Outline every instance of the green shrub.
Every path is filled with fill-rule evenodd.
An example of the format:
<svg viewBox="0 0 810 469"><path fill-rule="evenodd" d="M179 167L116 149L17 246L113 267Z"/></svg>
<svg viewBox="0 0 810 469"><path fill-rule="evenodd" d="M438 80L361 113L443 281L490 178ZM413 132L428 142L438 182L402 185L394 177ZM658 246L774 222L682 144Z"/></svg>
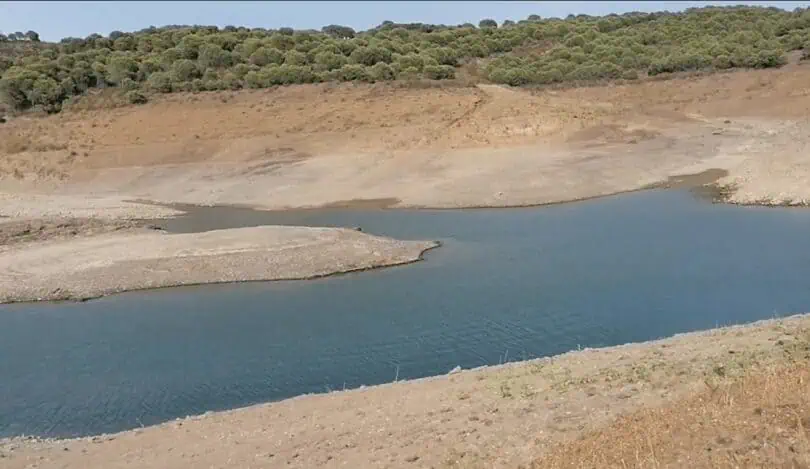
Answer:
<svg viewBox="0 0 810 469"><path fill-rule="evenodd" d="M180 83L185 82L189 82L192 80L201 76L200 71L195 62L190 59L180 59L173 64L171 70L171 76L174 81Z"/></svg>
<svg viewBox="0 0 810 469"><path fill-rule="evenodd" d="M379 62L390 63L393 55L391 51L378 47L372 46L370 47L359 47L352 52L350 57L352 64L358 64L367 66L371 66Z"/></svg>
<svg viewBox="0 0 810 469"><path fill-rule="evenodd" d="M394 63L402 69L412 68L419 72L421 71L425 64L425 58L419 55L411 53L406 55L400 55L398 54L394 55Z"/></svg>
<svg viewBox="0 0 810 469"><path fill-rule="evenodd" d="M165 93L169 93L173 91L172 80L168 73L162 72L155 72L149 76L147 81L147 85L149 89L155 92Z"/></svg>
<svg viewBox="0 0 810 469"><path fill-rule="evenodd" d="M432 80L436 80L451 79L455 78L455 70L453 67L446 65L426 65L423 70L423 75L427 78Z"/></svg>
<svg viewBox="0 0 810 469"><path fill-rule="evenodd" d="M439 65L445 65L454 66L458 64L458 56L456 52L452 49L448 47L439 47L441 48L430 49L426 53L437 61Z"/></svg>
<svg viewBox="0 0 810 469"><path fill-rule="evenodd" d="M33 106L39 106L48 112L55 112L59 110L59 107L64 97L63 92L59 84L51 78L47 77L41 77L35 81L29 94L28 99Z"/></svg>
<svg viewBox="0 0 810 469"><path fill-rule="evenodd" d="M377 62L371 69L371 75L375 81L388 81L396 79L396 74L394 70L391 66L387 64L382 62Z"/></svg>
<svg viewBox="0 0 810 469"><path fill-rule="evenodd" d="M341 81L371 81L371 76L368 72L365 66L358 64L346 64L338 71L340 72L338 76Z"/></svg>
<svg viewBox="0 0 810 469"><path fill-rule="evenodd" d="M126 56L116 56L111 58L106 67L107 80L112 83L119 85L119 87L124 80L131 80L135 78L138 71L138 64L132 57Z"/></svg>
<svg viewBox="0 0 810 469"><path fill-rule="evenodd" d="M319 69L329 71L339 69L348 63L348 59L344 56L330 51L326 51L316 54L314 62Z"/></svg>
<svg viewBox="0 0 810 469"><path fill-rule="evenodd" d="M136 90L131 90L126 95L127 101L131 104L136 105L145 104L149 101L144 94Z"/></svg>
<svg viewBox="0 0 810 469"><path fill-rule="evenodd" d="M290 65L303 66L308 64L308 60L306 54L296 50L292 50L285 53L284 64Z"/></svg>
<svg viewBox="0 0 810 469"><path fill-rule="evenodd" d="M285 85L294 84L313 83L318 79L309 67L285 64L280 66L274 66L263 69L271 85Z"/></svg>
<svg viewBox="0 0 810 469"><path fill-rule="evenodd" d="M210 68L221 68L231 66L231 54L218 45L209 43L207 43L200 46L198 53L198 61L200 68L204 70Z"/></svg>
<svg viewBox="0 0 810 469"><path fill-rule="evenodd" d="M285 58L283 53L279 49L264 47L260 47L248 57L248 63L261 67L273 64L282 64Z"/></svg>

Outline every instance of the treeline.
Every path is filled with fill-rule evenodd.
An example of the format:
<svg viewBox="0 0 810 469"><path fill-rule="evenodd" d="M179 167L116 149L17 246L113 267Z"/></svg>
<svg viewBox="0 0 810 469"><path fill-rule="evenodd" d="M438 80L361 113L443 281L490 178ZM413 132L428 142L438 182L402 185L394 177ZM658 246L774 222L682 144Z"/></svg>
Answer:
<svg viewBox="0 0 810 469"><path fill-rule="evenodd" d="M641 76L696 70L778 67L786 62L785 52L810 48L810 8L789 12L774 8L750 7L709 7L677 13L632 13L599 17L584 15L545 19L535 15L517 22L507 21L500 25L492 19L456 26L385 22L369 31L357 32L347 26L329 25L319 31L307 30L172 25L129 33L114 31L105 37L96 33L85 38L65 38L60 42L27 49L24 54L0 54L0 100L17 111L35 106L50 112L58 111L64 101L95 88L116 87L127 92L132 103L146 101L148 94L184 91L232 90L329 81L371 82L404 79L446 80L455 78L465 63L479 70L475 75L492 82L516 86L611 79L635 79ZM34 31L0 37L0 42L18 41L33 42L40 40Z"/></svg>

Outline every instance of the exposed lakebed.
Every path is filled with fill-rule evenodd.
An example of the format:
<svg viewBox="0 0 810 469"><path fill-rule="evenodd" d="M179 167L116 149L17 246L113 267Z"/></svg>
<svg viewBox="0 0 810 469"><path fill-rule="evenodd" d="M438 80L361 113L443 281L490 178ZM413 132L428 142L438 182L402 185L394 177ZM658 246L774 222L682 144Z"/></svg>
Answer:
<svg viewBox="0 0 810 469"><path fill-rule="evenodd" d="M652 339L677 333L810 310L810 210L716 205L701 201L688 192L655 190L540 208L442 211L343 209L264 213L235 208L198 208L181 218L161 222L168 230L183 232L268 224L360 227L366 232L399 238L441 240L443 247L426 253L426 262L310 281L228 284L127 293L82 303L0 305L0 435L74 436L123 430L179 417L293 396L445 373L457 365L466 368L564 352L579 347L595 347Z"/></svg>

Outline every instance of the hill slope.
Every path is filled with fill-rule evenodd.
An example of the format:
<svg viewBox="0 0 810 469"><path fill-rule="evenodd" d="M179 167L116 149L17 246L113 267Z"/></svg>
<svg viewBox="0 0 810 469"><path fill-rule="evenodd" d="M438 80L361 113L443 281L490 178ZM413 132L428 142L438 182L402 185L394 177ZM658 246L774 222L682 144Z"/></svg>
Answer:
<svg viewBox="0 0 810 469"><path fill-rule="evenodd" d="M33 48L15 56L0 53L0 95L7 106L19 110L37 106L49 112L59 110L65 101L96 89L113 87L120 90L132 104L147 101L146 94L183 91L228 90L331 81L448 80L479 81L515 85L571 83L618 79L636 80L639 76L666 74L680 71L778 67L786 63L785 52L807 48L810 38L810 10L785 11L774 8L740 7L712 7L676 13L633 13L595 17L580 15L562 19L533 17L518 22L508 21L499 27L491 20L482 20L479 26L465 25L456 26L385 23L371 30L357 33L350 28L332 25L317 31L269 30L243 27L169 26L131 33L113 32L107 37L67 38L57 44Z"/></svg>

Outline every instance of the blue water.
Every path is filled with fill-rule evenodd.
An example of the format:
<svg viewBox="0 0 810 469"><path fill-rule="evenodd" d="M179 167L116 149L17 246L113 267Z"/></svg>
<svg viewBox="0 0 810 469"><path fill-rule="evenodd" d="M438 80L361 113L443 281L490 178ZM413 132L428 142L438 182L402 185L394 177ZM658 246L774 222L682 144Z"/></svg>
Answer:
<svg viewBox="0 0 810 469"><path fill-rule="evenodd" d="M74 436L122 430L212 410L225 409L302 394L360 386L445 373L457 365L469 367L555 354L581 347L607 346L810 310L810 210L736 207L702 202L686 192L649 191L545 208L449 211L317 211L260 215L238 210L173 222L167 227L177 231L269 222L334 226L361 226L364 231L409 239L438 239L444 246L427 254L424 263L302 282L253 283L180 288L122 294L88 302L8 305L0 308L0 435Z"/></svg>

